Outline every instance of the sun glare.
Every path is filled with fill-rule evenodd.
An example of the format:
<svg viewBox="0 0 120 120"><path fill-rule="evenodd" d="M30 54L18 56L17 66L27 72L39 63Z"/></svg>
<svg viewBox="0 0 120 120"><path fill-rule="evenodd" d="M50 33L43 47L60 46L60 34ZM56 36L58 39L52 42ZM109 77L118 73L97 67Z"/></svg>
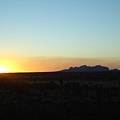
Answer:
<svg viewBox="0 0 120 120"><path fill-rule="evenodd" d="M11 72L10 69L4 66L0 66L0 73L7 73Z"/></svg>

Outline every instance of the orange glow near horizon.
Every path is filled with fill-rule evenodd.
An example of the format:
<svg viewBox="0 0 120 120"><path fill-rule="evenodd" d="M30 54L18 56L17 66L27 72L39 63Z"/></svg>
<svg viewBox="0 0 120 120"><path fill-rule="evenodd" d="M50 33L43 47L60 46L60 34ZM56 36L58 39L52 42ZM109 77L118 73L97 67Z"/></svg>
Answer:
<svg viewBox="0 0 120 120"><path fill-rule="evenodd" d="M110 69L114 69L115 68L120 69L120 60L118 59L119 60L107 59L97 59L81 58L50 58L48 57L44 58L40 57L36 58L32 57L34 58L6 58L0 59L0 73L6 73L10 72L11 73L16 72L14 73L19 72L45 72L58 71L63 69L67 69L72 66L75 67L77 67L83 65L93 66L96 65L101 65L109 67Z"/></svg>

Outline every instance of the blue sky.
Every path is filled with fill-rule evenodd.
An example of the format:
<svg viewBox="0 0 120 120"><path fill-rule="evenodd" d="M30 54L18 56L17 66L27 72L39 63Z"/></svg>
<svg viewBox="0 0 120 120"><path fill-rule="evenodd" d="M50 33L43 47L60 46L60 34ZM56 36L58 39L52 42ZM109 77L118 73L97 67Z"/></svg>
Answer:
<svg viewBox="0 0 120 120"><path fill-rule="evenodd" d="M13 56L22 57L54 57L81 58L114 59L120 59L120 33L119 35L120 27L120 0L0 0L0 51L1 57L9 57Z"/></svg>

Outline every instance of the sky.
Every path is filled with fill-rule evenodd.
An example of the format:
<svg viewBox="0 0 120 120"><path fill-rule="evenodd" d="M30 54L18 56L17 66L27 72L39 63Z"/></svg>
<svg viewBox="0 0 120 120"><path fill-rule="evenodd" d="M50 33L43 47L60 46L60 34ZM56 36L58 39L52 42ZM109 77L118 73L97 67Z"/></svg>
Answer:
<svg viewBox="0 0 120 120"><path fill-rule="evenodd" d="M26 72L33 71L39 72L46 71L54 71L64 69L73 66L90 65L97 65L99 64L107 66L112 69L116 68L120 69L120 7L120 0L0 0L0 65L8 67L11 71L15 72L19 72L26 71Z"/></svg>

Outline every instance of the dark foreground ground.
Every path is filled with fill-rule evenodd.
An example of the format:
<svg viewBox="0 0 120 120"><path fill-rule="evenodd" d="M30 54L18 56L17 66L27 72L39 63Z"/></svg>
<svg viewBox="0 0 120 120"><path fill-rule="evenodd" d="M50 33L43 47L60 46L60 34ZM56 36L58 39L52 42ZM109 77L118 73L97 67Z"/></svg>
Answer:
<svg viewBox="0 0 120 120"><path fill-rule="evenodd" d="M54 73L23 73L9 74L0 74L0 120L7 120L11 119L16 120L50 120L48 119L57 120L105 120L110 119L115 120L120 119L120 72L113 72L79 73L61 73L58 72Z"/></svg>

